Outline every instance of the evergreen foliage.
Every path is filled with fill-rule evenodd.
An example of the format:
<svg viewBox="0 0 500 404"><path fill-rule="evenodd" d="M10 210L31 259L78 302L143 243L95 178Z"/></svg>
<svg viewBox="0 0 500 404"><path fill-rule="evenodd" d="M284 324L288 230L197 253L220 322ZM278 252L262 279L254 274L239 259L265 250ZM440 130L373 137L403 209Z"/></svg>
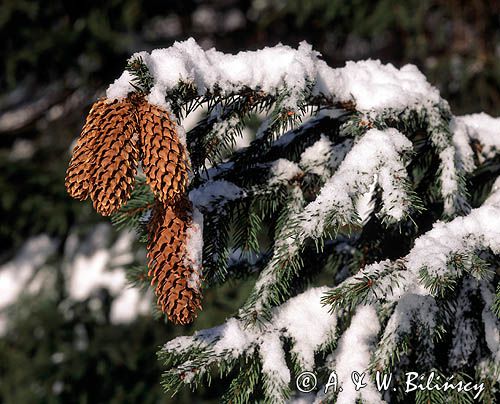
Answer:
<svg viewBox="0 0 500 404"><path fill-rule="evenodd" d="M233 379L223 402L281 402L298 397L294 379L304 370L346 369L352 363L371 369L394 374L394 392L377 393L372 380L367 391L334 393L339 402L414 401L421 402L471 402L471 395L453 392L453 397L438 390L404 392L404 372L413 371L443 375L484 382L483 402L492 402L499 391L499 298L498 277L500 190L498 162L499 121L484 115L454 117L446 101L430 93L394 88L398 102L368 109L362 95L336 94L335 82L330 93L318 91L319 80L302 76L302 84L284 81L270 90L244 82L236 85L222 81L201 87L204 77L181 77L170 88L161 82L161 71L151 72L152 63L173 63L167 55L153 62L146 53L133 56L127 66L130 83L122 77L107 94L133 89L170 108L180 122L197 107L205 108L206 114L186 135L193 171L188 197L203 216L203 273L205 289L233 279L255 278L255 286L237 314L220 326L170 341L158 353L167 368L161 385L175 395L186 385L196 389L216 377ZM119 224L128 223L144 236L146 229L142 225L152 201L141 187L113 220ZM257 112L265 117L248 147L238 149L234 146L245 125ZM354 363L345 352L359 349L367 354ZM188 57L200 57L192 42L187 41ZM316 396L309 394L310 401L324 399L320 384ZM327 286L312 286L326 281L322 271L328 271ZM178 53L185 52L184 44L176 44ZM164 88L163 99L158 97L158 88ZM344 385L351 381L341 374ZM191 74L197 75L195 60ZM351 341L359 338L359 348Z"/></svg>

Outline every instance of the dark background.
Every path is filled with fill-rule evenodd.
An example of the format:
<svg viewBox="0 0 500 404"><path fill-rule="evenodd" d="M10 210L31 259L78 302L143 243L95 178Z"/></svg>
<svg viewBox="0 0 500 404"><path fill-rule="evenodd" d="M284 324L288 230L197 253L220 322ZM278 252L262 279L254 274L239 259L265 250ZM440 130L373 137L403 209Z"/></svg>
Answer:
<svg viewBox="0 0 500 404"><path fill-rule="evenodd" d="M129 0L63 1L3 0L0 7L0 183L0 263L8 262L28 237L42 233L57 239L59 247L51 259L51 270L57 272L53 293L25 293L10 316L9 331L0 338L0 402L12 403L163 402L169 399L161 393L159 382L161 368L154 355L159 346L175 335L191 333L196 329L218 324L239 306L245 286L238 293L232 285L206 292L205 308L199 320L189 327L173 327L146 315L129 324L115 325L106 314L114 295L104 290L95 295L103 302L98 310L88 301L72 301L65 291L64 269L60 262L67 236L76 228L84 232L103 220L93 213L90 204L72 201L64 190L64 176L71 144L78 134L90 106L123 71L127 59L133 52L169 46L175 41L194 37L204 49L213 47L226 52L256 49L281 43L296 47L301 40L311 43L331 66L342 66L346 61L373 58L399 66L408 63L416 64L449 102L455 114L485 112L498 117L500 108L500 2L496 0L346 0L150 1ZM175 401L215 400L224 382L191 396L187 390ZM82 323L90 336L88 350L75 353L70 344ZM69 320L62 314L61 305L69 301L77 314ZM65 361L55 364L51 356L62 349L67 352ZM63 387L54 390L55 380L63 381Z"/></svg>

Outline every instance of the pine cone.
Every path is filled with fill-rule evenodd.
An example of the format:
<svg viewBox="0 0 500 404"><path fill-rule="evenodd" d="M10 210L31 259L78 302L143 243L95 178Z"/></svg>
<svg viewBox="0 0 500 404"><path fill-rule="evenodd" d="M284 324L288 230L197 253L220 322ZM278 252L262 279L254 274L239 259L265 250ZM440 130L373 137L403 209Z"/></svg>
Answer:
<svg viewBox="0 0 500 404"><path fill-rule="evenodd" d="M186 242L188 228L192 222L190 201L185 197L178 200L176 206L164 206L160 203L155 204L148 228L148 267L152 285L156 284L155 293L162 310L172 322L179 324L188 324L197 316L196 310L201 309L201 294L199 288L199 275L196 268L191 265L187 257Z"/></svg>
<svg viewBox="0 0 500 404"><path fill-rule="evenodd" d="M136 175L139 156L137 141L137 117L133 105L127 99L112 102L100 119L100 138L94 149L94 162L93 183L90 189L90 194L95 210L104 216L108 216L116 211L129 199Z"/></svg>
<svg viewBox="0 0 500 404"><path fill-rule="evenodd" d="M76 199L85 200L90 194L95 210L106 217L118 210L129 197L135 177L139 155L136 136L137 130L137 118L135 110L129 100L116 100L112 102L102 99L95 103L89 114L73 154L66 176L66 187L69 194Z"/></svg>
<svg viewBox="0 0 500 404"><path fill-rule="evenodd" d="M186 194L189 167L187 152L177 136L176 127L166 111L147 103L141 94L132 94L125 99L110 102L104 99L97 101L91 109L77 145L67 172L66 185L69 195L81 200L90 196L98 213L107 216L119 209L129 198L134 181L141 149L143 168L148 182L157 200L148 230L148 266L159 304L170 320L179 324L187 324L196 317L196 311L201 308L201 298L198 269L189 259L187 252L187 231L192 222L192 206Z"/></svg>
<svg viewBox="0 0 500 404"><path fill-rule="evenodd" d="M141 141L143 149L143 158L142 162L147 181L157 198L164 203L173 203L185 193L187 185L189 169L186 150L178 138L174 122L170 118L167 112L154 105L144 102L138 106L139 120L141 131Z"/></svg>
<svg viewBox="0 0 500 404"><path fill-rule="evenodd" d="M80 136L74 149L72 157L66 175L65 184L68 194L76 199L81 200L87 199L90 190L91 178L94 166L93 161L95 144L100 135L100 129L101 116L105 111L108 104L105 99L101 99L94 103L88 115Z"/></svg>

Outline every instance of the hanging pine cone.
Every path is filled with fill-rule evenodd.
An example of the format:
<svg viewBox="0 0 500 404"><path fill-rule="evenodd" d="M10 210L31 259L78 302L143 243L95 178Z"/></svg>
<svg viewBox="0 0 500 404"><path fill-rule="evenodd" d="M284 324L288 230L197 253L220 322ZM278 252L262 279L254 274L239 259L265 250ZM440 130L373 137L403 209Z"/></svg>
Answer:
<svg viewBox="0 0 500 404"><path fill-rule="evenodd" d="M196 317L197 310L201 309L201 295L199 285L199 275L196 268L190 262L187 256L187 230L192 221L191 202L184 196L173 206L165 206L159 202L154 207L148 228L148 267L152 285L156 285L155 292L158 300L158 304L170 320L178 324L188 324Z"/></svg>
<svg viewBox="0 0 500 404"><path fill-rule="evenodd" d="M90 195L94 207L98 213L107 216L118 210L129 197L132 189L136 174L139 154L137 140L137 119L132 106L128 99L110 102L103 98L95 103L89 114L74 152L66 176L66 185L69 195L81 200L85 199Z"/></svg>
<svg viewBox="0 0 500 404"><path fill-rule="evenodd" d="M171 203L186 191L189 167L186 150L177 136L176 125L170 118L168 112L147 103L142 96L133 94L127 99L111 101L103 99L96 102L90 111L67 170L66 185L69 194L78 200L85 200L90 194L95 210L106 217L117 211L128 199L132 189L141 149L143 167L148 183L156 197L164 203Z"/></svg>
<svg viewBox="0 0 500 404"><path fill-rule="evenodd" d="M173 323L186 324L192 321L201 307L201 298L198 269L188 259L186 246L188 228L192 221L191 204L186 195L189 167L188 153L178 137L175 124L170 118L168 112L149 104L140 94L132 94L125 99L112 101L101 99L94 104L87 118L67 171L66 186L69 194L76 199L83 200L90 196L96 211L105 216L113 214L129 199L137 169L138 161L142 156L142 166L148 182L157 200L148 229L148 258L149 274L162 310Z"/></svg>
<svg viewBox="0 0 500 404"><path fill-rule="evenodd" d="M139 154L137 140L137 121L131 104L127 101L119 101L114 103L101 118L101 138L95 152L94 159L95 169L93 173L93 185L90 190L90 196L96 211L104 216L108 216L116 211L129 199L137 170Z"/></svg>
<svg viewBox="0 0 500 404"><path fill-rule="evenodd" d="M99 99L92 107L88 115L80 136L74 149L72 157L67 172L65 184L69 195L78 200L85 200L88 196L90 188L90 182L94 166L93 162L95 145L100 135L100 118L107 107L107 103L105 99Z"/></svg>
<svg viewBox="0 0 500 404"><path fill-rule="evenodd" d="M148 183L152 189L156 197L162 202L167 203L171 203L177 198L185 193L188 180L188 169L186 150L179 140L175 128L175 124L171 121L167 112L156 106L146 103L142 103L139 107L139 121L141 129L141 140L143 148L143 168Z"/></svg>

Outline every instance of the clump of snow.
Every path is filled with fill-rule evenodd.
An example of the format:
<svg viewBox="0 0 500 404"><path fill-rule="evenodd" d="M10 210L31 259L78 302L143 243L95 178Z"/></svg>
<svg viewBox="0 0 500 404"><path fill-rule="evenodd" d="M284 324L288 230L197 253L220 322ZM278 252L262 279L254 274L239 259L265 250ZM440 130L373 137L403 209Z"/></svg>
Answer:
<svg viewBox="0 0 500 404"><path fill-rule="evenodd" d="M378 345L377 354L378 359L383 361L382 365L387 366L390 362L391 355L393 354L397 344L403 336L410 334L417 326L421 331L418 336L421 340L421 349L424 349L422 344L426 344L427 356L422 359L432 364L432 354L434 346L432 332L436 326L436 316L438 309L435 299L429 296L412 293L405 293L399 300L393 313L389 319L384 331L381 341Z"/></svg>
<svg viewBox="0 0 500 404"><path fill-rule="evenodd" d="M112 243L110 242L111 234L111 226L107 224L100 224L82 239L75 232L69 235L64 246L63 268L68 278L68 294L70 298L79 301L90 299L90 304L98 304L98 299L92 299L98 289L105 288L116 296L112 303L110 314L110 320L114 323L124 323L132 321L139 315L148 313L150 309L151 296L143 294L135 288L129 288L123 266L129 264L133 261L132 244L135 237L132 233L124 232ZM49 280L43 271L37 271L46 264L48 258L55 252L58 242L46 235L40 235L27 240L14 259L0 267L0 311L14 303L22 292L33 293L38 292ZM6 331L6 317L0 312L0 335Z"/></svg>
<svg viewBox="0 0 500 404"><path fill-rule="evenodd" d="M293 339L294 343L291 350L297 357L300 362L303 369L314 369L314 354L320 346L333 336L337 321L337 317L333 314L328 312L328 307L321 304L321 297L329 289L326 287L319 287L310 289L303 293L291 299L276 310L274 321L275 327L279 329L286 329L285 334Z"/></svg>
<svg viewBox="0 0 500 404"><path fill-rule="evenodd" d="M294 178L303 174L303 172L297 164L289 160L281 158L275 161L271 164L270 171L271 176L269 182L272 185L289 182L293 180Z"/></svg>
<svg viewBox="0 0 500 404"><path fill-rule="evenodd" d="M106 92L106 97L109 99L118 99L127 97L130 92L135 91L132 85L133 77L128 70L125 70L108 88Z"/></svg>
<svg viewBox="0 0 500 404"><path fill-rule="evenodd" d="M133 256L131 252L132 244L135 238L132 232L122 232L116 241L111 244L109 239L111 226L104 224L100 224L89 234L85 240L80 240L78 247L67 260L65 264L69 277L68 293L71 298L79 301L91 298L97 289L104 288L116 296L112 303L110 316L113 323L124 323L132 321L139 315L149 313L151 296L141 294L137 289L128 287L124 266L133 263Z"/></svg>
<svg viewBox="0 0 500 404"><path fill-rule="evenodd" d="M194 189L189 193L189 197L194 206L202 210L211 211L216 207L218 203L225 203L239 198L245 195L245 191L239 187L232 183L224 180L217 180L213 181L208 181L199 187Z"/></svg>
<svg viewBox="0 0 500 404"><path fill-rule="evenodd" d="M152 298L149 294L143 295L139 289L132 287L127 287L125 284L121 293L113 300L110 313L110 319L113 324L125 324L134 321L138 315L146 315L151 309L151 302Z"/></svg>
<svg viewBox="0 0 500 404"><path fill-rule="evenodd" d="M192 221L186 232L186 249L187 253L186 260L187 260L186 265L192 268L191 276L188 282L188 287L198 290L200 286L202 269L203 236L203 214L195 207L193 211Z"/></svg>
<svg viewBox="0 0 500 404"><path fill-rule="evenodd" d="M475 169L475 165L473 156L473 152L470 146L470 137L465 123L462 119L453 118L450 123L450 129L453 135L453 144L457 158L460 161L465 172L471 172Z"/></svg>
<svg viewBox="0 0 500 404"><path fill-rule="evenodd" d="M473 253L476 249L489 248L496 254L500 253L500 210L498 206L485 205L479 208L472 210L470 214L464 217L457 217L453 221L446 223L438 221L430 231L415 240L415 244L411 251L406 257L408 270L417 272L422 268L426 268L430 274L443 275L448 271L447 262L454 253Z"/></svg>
<svg viewBox="0 0 500 404"><path fill-rule="evenodd" d="M264 371L271 379L286 383L290 382L290 373L286 363L284 351L281 338L286 337L291 339L293 345L292 349L303 366L310 369L314 368L314 354L320 346L334 336L337 321L336 317L328 312L328 307L321 305L321 296L328 290L327 286L319 288L312 288L286 302L285 304L272 310L271 320L266 323L265 329L261 329L256 326L247 326L244 321L234 318L228 319L223 325L197 332L191 337L180 336L170 341L162 347L163 352L170 352L177 355L187 351L190 347L197 346L207 349L215 355L208 359L208 363L216 360L216 356L227 355L238 357L257 347L262 361Z"/></svg>
<svg viewBox="0 0 500 404"><path fill-rule="evenodd" d="M356 212L360 220L361 224L365 225L368 221L375 207L375 202L373 193L374 193L377 183L377 176L375 173L373 182L369 189L366 193L362 194L356 198L355 206Z"/></svg>
<svg viewBox="0 0 500 404"><path fill-rule="evenodd" d="M370 111L391 108L400 110L406 107L415 107L421 105L437 104L441 102L439 91L428 83L424 75L413 65L406 65L399 69L390 64L383 64L378 60L368 60L356 62L347 61L345 67L337 69L331 69L323 62L318 64L318 70L317 91L326 95L333 95L340 101L354 101L358 111Z"/></svg>
<svg viewBox="0 0 500 404"><path fill-rule="evenodd" d="M338 347L334 353L335 359L335 371L337 372L339 384L342 389L339 393L337 398L337 402L345 404L355 404L359 398L368 403L383 403L379 393L367 373L362 381L368 385L356 392L355 385L351 379L352 372L356 371L360 374L367 371L376 337L380 330L380 325L375 308L371 306L359 306L351 321L351 323L340 339Z"/></svg>
<svg viewBox="0 0 500 404"><path fill-rule="evenodd" d="M402 185L408 180L405 166L401 158L401 153L410 151L413 145L407 138L395 129L391 128L383 131L371 129L354 145L343 161L335 174L326 182L316 199L308 205L299 217L304 235L317 237L323 230L327 216L335 212L337 222L346 221L355 214L354 198L368 192L372 186L374 175L380 172L378 184L382 187L384 200L384 213L398 221L409 206L406 193Z"/></svg>
<svg viewBox="0 0 500 404"><path fill-rule="evenodd" d="M360 270L357 277L346 279L344 286L358 281L359 276L377 275L376 285L379 295L383 294L387 301L396 301L401 299L403 295L410 293L421 295L427 295L431 292L420 282L421 269L425 269L429 277L452 276L459 275L454 268L448 265L451 258L461 255L463 266L472 265L472 261L465 259L478 250L489 249L495 254L500 254L500 177L494 184L490 195L481 207L474 209L466 216L456 218L449 222L436 221L431 230L417 238L411 251L401 260L393 262L386 260L367 265ZM386 274L387 268L398 271L397 285L393 283L392 274ZM402 271L397 270L398 262L403 262L406 270ZM378 275L384 273L383 277Z"/></svg>
<svg viewBox="0 0 500 404"><path fill-rule="evenodd" d="M125 276L122 269L112 270L108 270L110 262L113 257L109 248L106 248L106 243L103 243L97 248L89 253L81 249L76 255L70 266L69 271L70 278L69 285L69 292L70 296L77 300L84 300L91 296L92 292L100 287L107 288L114 294L118 294L125 287L126 283ZM109 227L103 224L97 226L90 238L106 240L109 235ZM124 233L119 237L123 239L118 241L118 243L125 242L129 247L133 240L133 233ZM131 261L123 263L128 265Z"/></svg>
<svg viewBox="0 0 500 404"><path fill-rule="evenodd" d="M262 363L262 373L270 378L274 383L269 384L277 384L281 385L289 383L291 376L285 358L285 354L280 337L279 333L273 332L271 333L264 333L261 339L261 343L259 345L259 352ZM271 390L276 387L271 385Z"/></svg>
<svg viewBox="0 0 500 404"><path fill-rule="evenodd" d="M439 155L441 162L440 166L441 170L440 177L441 193L444 199L444 210L448 213L454 213L454 203L453 199L458 190L458 175L455 163L455 148L450 145L441 151Z"/></svg>
<svg viewBox="0 0 500 404"><path fill-rule="evenodd" d="M314 83L313 94L321 94L341 102L355 101L358 111L371 111L389 108L398 109L423 105L428 106L442 102L438 90L430 85L420 71L413 65L407 65L399 69L390 64L384 65L378 60L370 60L358 62L347 62L345 67L332 69L320 58L320 54L312 49L311 45L301 42L297 50L281 44L256 51L241 52L235 55L222 53L212 49L205 51L192 39L181 42L175 42L171 47L163 49L155 49L151 53L141 52L134 54L132 58L141 57L154 79L154 85L148 96L149 102L168 108L166 93L182 82L193 83L200 95L217 88L225 92L232 92L245 87L273 94L288 92L288 98L283 105L294 109L300 96L310 83ZM107 89L107 98L122 98L132 91L131 76L127 71Z"/></svg>
<svg viewBox="0 0 500 404"><path fill-rule="evenodd" d="M299 165L306 171L325 178L329 175L328 168L328 162L330 161L333 147L332 143L326 136L322 134L319 140L304 150L300 157L300 161Z"/></svg>
<svg viewBox="0 0 500 404"><path fill-rule="evenodd" d="M465 124L470 138L478 141L481 146L481 154L486 158L491 158L500 151L500 118L494 118L485 113L478 113L457 117L456 119L461 123Z"/></svg>
<svg viewBox="0 0 500 404"><path fill-rule="evenodd" d="M286 266L278 265L283 255L292 256L296 254L300 247L292 235L288 234L289 230L289 226L284 226L280 232L275 237L275 246L272 258L261 272L252 292L255 300L252 306L252 310L261 310L269 303L270 293L272 288L279 279L280 271L287 271L291 269ZM290 200L288 206L288 216L293 217L300 211L304 204L304 196L300 186L295 184L290 191Z"/></svg>

